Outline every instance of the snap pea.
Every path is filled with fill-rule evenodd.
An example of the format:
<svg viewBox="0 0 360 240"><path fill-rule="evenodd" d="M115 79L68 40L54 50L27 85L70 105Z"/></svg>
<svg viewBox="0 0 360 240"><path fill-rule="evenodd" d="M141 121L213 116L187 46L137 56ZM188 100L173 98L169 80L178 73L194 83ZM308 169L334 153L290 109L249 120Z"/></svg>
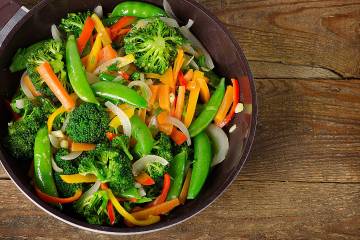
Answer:
<svg viewBox="0 0 360 240"><path fill-rule="evenodd" d="M141 197L137 188L133 187L132 187L128 189L122 192L121 192L120 196L126 198L131 198L140 199Z"/></svg>
<svg viewBox="0 0 360 240"><path fill-rule="evenodd" d="M109 99L120 100L140 108L147 108L147 101L134 90L129 88L128 87L116 82L110 82L102 81L96 83L92 85L92 89L94 90L96 95Z"/></svg>
<svg viewBox="0 0 360 240"><path fill-rule="evenodd" d="M38 131L35 139L34 150L34 168L35 172L34 176L36 185L42 192L47 194L51 196L58 196L56 187L52 173L51 154L51 149L50 140L49 140L47 127L43 127Z"/></svg>
<svg viewBox="0 0 360 240"><path fill-rule="evenodd" d="M195 136L205 129L211 122L215 117L222 102L225 92L225 81L226 80L222 79L217 87L217 88L211 97L209 101L199 115L190 126L189 129L190 136L193 137Z"/></svg>
<svg viewBox="0 0 360 240"><path fill-rule="evenodd" d="M151 4L143 2L130 1L126 1L117 5L113 10L111 14L112 17L117 16L132 16L142 18L157 17L166 16L166 14L164 10Z"/></svg>
<svg viewBox="0 0 360 240"><path fill-rule="evenodd" d="M188 161L188 153L186 149L184 149L174 157L169 170L169 173L173 180L171 183L170 189L168 193L167 200L171 200L176 198L179 197L182 188L185 175L186 166Z"/></svg>
<svg viewBox="0 0 360 240"><path fill-rule="evenodd" d="M66 63L68 75L72 88L82 101L99 104L88 82L87 77L82 64L79 53L78 54L77 44L74 36L72 34L68 39L66 45Z"/></svg>
<svg viewBox="0 0 360 240"><path fill-rule="evenodd" d="M195 199L201 190L207 178L210 169L212 157L211 143L209 138L205 132L200 132L194 139L194 158L192 174L187 198L190 199Z"/></svg>
<svg viewBox="0 0 360 240"><path fill-rule="evenodd" d="M112 75L106 73L102 73L99 75L99 79L103 81L113 81L116 77Z"/></svg>
<svg viewBox="0 0 360 240"><path fill-rule="evenodd" d="M132 136L137 142L135 146L134 150L137 155L141 157L150 153L152 149L154 144L154 140L150 130L144 122L136 115L133 115L130 120L132 128L132 132L131 134Z"/></svg>

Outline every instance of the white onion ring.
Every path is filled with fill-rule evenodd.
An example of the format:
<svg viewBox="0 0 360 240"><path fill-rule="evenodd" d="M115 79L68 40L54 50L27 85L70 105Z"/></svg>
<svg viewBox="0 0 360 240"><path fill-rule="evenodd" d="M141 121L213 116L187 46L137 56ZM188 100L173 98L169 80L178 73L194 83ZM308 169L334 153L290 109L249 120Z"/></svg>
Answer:
<svg viewBox="0 0 360 240"><path fill-rule="evenodd" d="M194 68L195 70L199 70L199 66L197 64L194 60L193 58L190 62L190 66Z"/></svg>
<svg viewBox="0 0 360 240"><path fill-rule="evenodd" d="M143 81L133 81L128 84L129 89L130 88L131 88L135 86L139 86L146 100L149 101L150 97L151 99L152 94L151 90L147 84Z"/></svg>
<svg viewBox="0 0 360 240"><path fill-rule="evenodd" d="M94 13L100 18L104 17L103 16L103 9L101 5L99 5L94 8Z"/></svg>
<svg viewBox="0 0 360 240"><path fill-rule="evenodd" d="M193 26L194 22L192 19L189 19L188 22L184 27L187 27L185 28L189 29Z"/></svg>
<svg viewBox="0 0 360 240"><path fill-rule="evenodd" d="M211 124L207 127L206 131L211 139L214 145L215 151L212 161L212 165L210 166L214 166L220 163L225 160L227 154L229 149L229 141L227 136L224 131L220 128L213 124Z"/></svg>
<svg viewBox="0 0 360 240"><path fill-rule="evenodd" d="M184 51L185 52L196 57L199 57L199 53L188 43L184 44L183 43L182 47Z"/></svg>
<svg viewBox="0 0 360 240"><path fill-rule="evenodd" d="M166 17L160 17L160 19L170 27L178 28L180 27L178 23L175 19Z"/></svg>
<svg viewBox="0 0 360 240"><path fill-rule="evenodd" d="M190 134L187 128L186 127L179 119L169 116L168 118L168 122L173 125L177 127L187 138L187 145L190 146L191 144L191 139Z"/></svg>
<svg viewBox="0 0 360 240"><path fill-rule="evenodd" d="M144 73L140 73L140 81L144 82L145 81L145 77Z"/></svg>
<svg viewBox="0 0 360 240"><path fill-rule="evenodd" d="M87 190L80 198L78 201L81 202L92 196L93 194L99 190L101 183L99 180L97 180L92 187Z"/></svg>
<svg viewBox="0 0 360 240"><path fill-rule="evenodd" d="M59 173L63 172L63 169L58 166L54 160L53 156L51 159L52 163L52 168L55 172Z"/></svg>
<svg viewBox="0 0 360 240"><path fill-rule="evenodd" d="M61 34L56 25L54 24L52 24L51 27L51 33L54 40L58 41L62 41Z"/></svg>
<svg viewBox="0 0 360 240"><path fill-rule="evenodd" d="M119 118L123 127L124 134L129 137L131 136L131 132L132 128L131 129L131 124L130 120L123 110L122 110L118 107L112 103L108 101L106 103L105 101L105 106Z"/></svg>
<svg viewBox="0 0 360 240"><path fill-rule="evenodd" d="M24 81L24 78L27 74L26 70L22 75L21 78L20 85L22 90L27 97L32 100L35 98L33 94L32 94L30 90L26 85Z"/></svg>
<svg viewBox="0 0 360 240"><path fill-rule="evenodd" d="M153 155L146 155L135 162L132 166L132 172L134 176L137 176L146 166L148 164L157 162L165 166L169 164L169 162L163 158L159 156Z"/></svg>
<svg viewBox="0 0 360 240"><path fill-rule="evenodd" d="M52 131L51 134L56 137L59 138L64 138L65 136L61 130L57 130L59 131Z"/></svg>
<svg viewBox="0 0 360 240"><path fill-rule="evenodd" d="M168 16L174 19L178 19L177 18L172 9L168 1L167 0L163 0L163 7Z"/></svg>
<svg viewBox="0 0 360 240"><path fill-rule="evenodd" d="M129 61L130 60L126 59L126 56L122 57L118 57L107 61L103 63L99 66L97 67L93 73L97 75L98 74L102 72L108 68L106 67L108 67L117 62L123 63L121 64L121 68L122 67L129 64L133 62L135 60Z"/></svg>
<svg viewBox="0 0 360 240"><path fill-rule="evenodd" d="M60 142L57 137L56 137L52 134L48 134L49 139L51 144L54 148L60 148Z"/></svg>
<svg viewBox="0 0 360 240"><path fill-rule="evenodd" d="M15 105L17 109L23 109L25 104L25 100L23 99L19 99L15 101Z"/></svg>
<svg viewBox="0 0 360 240"><path fill-rule="evenodd" d="M145 189L141 186L139 189L139 193L141 197L145 197L146 195Z"/></svg>
<svg viewBox="0 0 360 240"><path fill-rule="evenodd" d="M64 160L68 161L73 160L80 156L82 153L82 151L75 151L77 152L72 152L67 155L61 157L62 160Z"/></svg>

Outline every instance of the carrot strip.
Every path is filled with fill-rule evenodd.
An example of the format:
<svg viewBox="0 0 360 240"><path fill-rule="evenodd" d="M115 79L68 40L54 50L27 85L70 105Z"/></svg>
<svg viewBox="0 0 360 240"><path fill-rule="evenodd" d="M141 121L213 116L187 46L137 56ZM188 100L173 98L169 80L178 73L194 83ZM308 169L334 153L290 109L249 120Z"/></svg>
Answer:
<svg viewBox="0 0 360 240"><path fill-rule="evenodd" d="M172 86L173 78L173 71L172 67L169 67L165 72L160 78L160 80L162 83L171 87Z"/></svg>
<svg viewBox="0 0 360 240"><path fill-rule="evenodd" d="M232 86L228 86L226 90L225 94L219 109L214 119L215 122L218 127L225 118L233 102L233 88Z"/></svg>
<svg viewBox="0 0 360 240"><path fill-rule="evenodd" d="M157 119L158 123L161 125L168 124L168 119L169 115L168 112L164 111L162 111L162 112L158 114Z"/></svg>
<svg viewBox="0 0 360 240"><path fill-rule="evenodd" d="M136 182L140 183L142 185L147 186L154 185L155 183L154 179L150 177L147 173L143 172L142 173L135 177Z"/></svg>
<svg viewBox="0 0 360 240"><path fill-rule="evenodd" d="M192 121L195 114L196 107L200 91L200 87L196 86L195 89L191 90L190 92L187 109L183 121L186 127L188 127L190 126Z"/></svg>
<svg viewBox="0 0 360 240"><path fill-rule="evenodd" d="M184 79L188 82L192 80L194 71L191 69L189 70L188 71L184 76Z"/></svg>
<svg viewBox="0 0 360 240"><path fill-rule="evenodd" d="M37 91L30 78L28 75L25 75L24 78L24 83L26 86L30 91L34 97L42 96L41 95L41 93Z"/></svg>
<svg viewBox="0 0 360 240"><path fill-rule="evenodd" d="M185 134L184 134L180 131L174 128L170 136L173 141L178 145L182 145L185 141L186 143L187 138Z"/></svg>
<svg viewBox="0 0 360 240"><path fill-rule="evenodd" d="M110 30L112 39L114 39L118 36L121 35L121 30L125 30L123 28L128 26L135 22L136 18L137 17L129 16L125 16L120 19L113 25L111 26Z"/></svg>
<svg viewBox="0 0 360 240"><path fill-rule="evenodd" d="M80 35L77 40L77 44L79 53L81 54L86 46L86 45L90 38L95 27L95 24L93 20L89 17L87 17L86 22L85 20L84 26Z"/></svg>
<svg viewBox="0 0 360 240"><path fill-rule="evenodd" d="M159 90L159 85L151 85L150 87L152 94L150 99L149 100L149 107L151 108L154 104L157 99Z"/></svg>
<svg viewBox="0 0 360 240"><path fill-rule="evenodd" d="M107 45L101 49L98 56L98 65L100 65L105 62L109 60L113 59L117 57L117 52L113 49L111 45Z"/></svg>
<svg viewBox="0 0 360 240"><path fill-rule="evenodd" d="M149 208L132 213L132 216L136 218L137 219L146 219L150 216L156 216L167 213L174 209L176 207L180 205L180 202L178 198L171 200Z"/></svg>
<svg viewBox="0 0 360 240"><path fill-rule="evenodd" d="M159 92L159 104L160 108L166 111L170 112L170 90L168 85L160 85Z"/></svg>
<svg viewBox="0 0 360 240"><path fill-rule="evenodd" d="M62 85L57 76L56 75L48 62L45 62L41 64L36 68L41 77L46 83L50 89L59 100L65 108L67 112L68 111L72 110L75 106L75 102Z"/></svg>
<svg viewBox="0 0 360 240"><path fill-rule="evenodd" d="M192 173L192 169L189 169L186 176L183 186L183 187L179 196L179 200L181 204L185 204L187 197L190 184L191 177Z"/></svg>
<svg viewBox="0 0 360 240"><path fill-rule="evenodd" d="M89 151L93 150L97 147L96 146L95 144L84 143L80 143L72 142L71 145L71 150L72 152Z"/></svg>
<svg viewBox="0 0 360 240"><path fill-rule="evenodd" d="M175 89L179 72L184 62L184 53L183 49L178 49L177 57L176 58L174 62L173 75L173 80L171 85L172 89Z"/></svg>
<svg viewBox="0 0 360 240"><path fill-rule="evenodd" d="M177 119L181 120L182 115L185 101L185 94L186 90L184 86L179 86L177 99L176 103L175 116Z"/></svg>

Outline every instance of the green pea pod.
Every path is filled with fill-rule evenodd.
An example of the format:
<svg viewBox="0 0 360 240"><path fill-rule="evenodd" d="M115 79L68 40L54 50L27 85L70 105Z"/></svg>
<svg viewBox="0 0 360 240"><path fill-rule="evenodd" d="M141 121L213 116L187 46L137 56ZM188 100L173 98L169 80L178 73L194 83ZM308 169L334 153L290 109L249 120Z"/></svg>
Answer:
<svg viewBox="0 0 360 240"><path fill-rule="evenodd" d="M120 100L140 108L147 108L147 101L134 90L129 88L128 87L116 82L110 82L102 81L96 83L92 85L93 90L94 90L96 95L109 99Z"/></svg>
<svg viewBox="0 0 360 240"><path fill-rule="evenodd" d="M120 196L126 198L130 198L141 199L141 197L137 188L133 187L131 188L130 188L124 191L120 194Z"/></svg>
<svg viewBox="0 0 360 240"><path fill-rule="evenodd" d="M222 102L225 92L225 81L223 78L220 83L203 110L190 126L189 129L190 136L193 137L200 133L201 132L212 122L215 117Z"/></svg>
<svg viewBox="0 0 360 240"><path fill-rule="evenodd" d="M164 10L151 4L143 2L130 1L126 1L119 4L114 8L111 14L112 17L119 16L132 16L140 18L142 18L159 17L166 16L166 14Z"/></svg>
<svg viewBox="0 0 360 240"><path fill-rule="evenodd" d="M134 150L137 155L141 157L141 156L148 155L151 151L153 147L154 143L154 140L150 130L144 122L136 115L133 115L130 120L132 128L132 134L131 132L132 137L134 137L137 143L136 144Z"/></svg>
<svg viewBox="0 0 360 240"><path fill-rule="evenodd" d="M88 80L79 55L75 38L72 34L68 39L66 45L66 63L69 79L73 89L80 99L86 102L92 103L99 104L88 82Z"/></svg>
<svg viewBox="0 0 360 240"><path fill-rule="evenodd" d="M171 181L171 184L170 189L168 193L167 200L171 200L177 198L180 194L182 188L185 175L186 166L188 161L188 154L187 150L183 150L175 156L171 164L169 171L169 173L173 179L173 181Z"/></svg>
<svg viewBox="0 0 360 240"><path fill-rule="evenodd" d="M34 150L34 166L35 174L34 174L36 186L43 192L51 196L58 196L56 187L52 173L51 154L51 149L50 140L49 140L47 127L43 127L38 131L35 139Z"/></svg>
<svg viewBox="0 0 360 240"><path fill-rule="evenodd" d="M99 79L103 81L110 81L110 82L114 80L116 77L112 75L106 73L102 73L99 75Z"/></svg>
<svg viewBox="0 0 360 240"><path fill-rule="evenodd" d="M187 198L190 199L195 199L201 190L207 178L210 169L212 158L211 142L209 138L205 132L200 132L194 139L194 158L192 174Z"/></svg>

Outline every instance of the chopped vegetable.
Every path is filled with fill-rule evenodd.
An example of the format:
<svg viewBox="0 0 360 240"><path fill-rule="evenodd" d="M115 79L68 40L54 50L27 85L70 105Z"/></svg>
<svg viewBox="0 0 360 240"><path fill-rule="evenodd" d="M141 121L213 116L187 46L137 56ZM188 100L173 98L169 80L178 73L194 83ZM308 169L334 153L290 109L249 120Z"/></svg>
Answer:
<svg viewBox="0 0 360 240"><path fill-rule="evenodd" d="M51 196L42 192L39 188L35 186L35 190L40 199L48 203L59 204L65 204L74 202L80 198L82 194L82 190L80 189L78 189L72 197L64 198L62 198Z"/></svg>
<svg viewBox="0 0 360 240"><path fill-rule="evenodd" d="M84 143L80 143L72 142L71 145L71 151L74 152L91 151L95 149L96 147L96 145L94 144Z"/></svg>
<svg viewBox="0 0 360 240"><path fill-rule="evenodd" d="M98 34L96 38L93 46L89 55L87 62L86 70L91 73L96 69L98 61L99 56L99 52L100 52L102 46L101 43L101 34Z"/></svg>
<svg viewBox="0 0 360 240"><path fill-rule="evenodd" d="M240 89L239 88L239 84L238 80L234 79L232 79L233 89L233 103L229 113L228 114L222 122L218 124L217 125L222 128L223 127L229 123L231 121L235 114L235 110L239 101L239 94Z"/></svg>
<svg viewBox="0 0 360 240"><path fill-rule="evenodd" d="M151 216L157 216L162 214L166 214L168 213L176 207L180 205L179 199L175 198L175 199L159 204L149 208L132 213L133 214L131 215L137 219L146 219Z"/></svg>
<svg viewBox="0 0 360 240"><path fill-rule="evenodd" d="M164 16L167 14L162 9L155 6L151 4L143 2L129 1L124 1L126 2L119 3L113 10L111 14L111 16L132 16L141 18L145 18L156 17Z"/></svg>
<svg viewBox="0 0 360 240"><path fill-rule="evenodd" d="M189 189L192 173L192 169L189 169L186 175L186 177L182 188L179 196L179 200L181 204L185 204L187 197Z"/></svg>
<svg viewBox="0 0 360 240"><path fill-rule="evenodd" d="M136 182L140 183L141 185L148 186L155 184L154 178L153 180L147 173L143 172L139 174L139 175L135 177Z"/></svg>
<svg viewBox="0 0 360 240"><path fill-rule="evenodd" d="M232 86L228 86L226 89L226 91L223 99L219 109L216 115L214 120L217 125L219 125L225 118L233 102L233 88Z"/></svg>
<svg viewBox="0 0 360 240"><path fill-rule="evenodd" d="M115 39L117 36L122 35L121 32L122 29L123 31L125 26L126 27L130 25L135 22L136 18L137 17L129 16L125 16L121 18L115 23L115 24L111 26L110 30L112 39Z"/></svg>
<svg viewBox="0 0 360 240"><path fill-rule="evenodd" d="M190 126L192 121L195 114L196 107L200 91L200 87L196 86L193 90L190 90L190 94L187 106L186 114L185 115L183 121L186 127L188 127Z"/></svg>
<svg viewBox="0 0 360 240"><path fill-rule="evenodd" d="M158 92L159 98L159 104L160 108L166 111L170 112L170 89L168 85L165 85L163 84L159 86L159 94Z"/></svg>
<svg viewBox="0 0 360 240"><path fill-rule="evenodd" d="M104 46L108 45L112 43L112 41L109 34L105 28L102 22L98 16L95 13L91 15L91 19L94 21L96 32L100 35L102 42Z"/></svg>
<svg viewBox="0 0 360 240"><path fill-rule="evenodd" d="M92 33L94 29L95 25L93 21L90 17L87 17L85 21L84 26L79 37L77 39L77 44L78 50L80 54L82 53L86 46L86 45L90 39Z"/></svg>
<svg viewBox="0 0 360 240"><path fill-rule="evenodd" d="M73 174L71 175L60 175L61 179L66 183L74 184L77 183L89 183L96 182L97 179L95 175L90 175Z"/></svg>

